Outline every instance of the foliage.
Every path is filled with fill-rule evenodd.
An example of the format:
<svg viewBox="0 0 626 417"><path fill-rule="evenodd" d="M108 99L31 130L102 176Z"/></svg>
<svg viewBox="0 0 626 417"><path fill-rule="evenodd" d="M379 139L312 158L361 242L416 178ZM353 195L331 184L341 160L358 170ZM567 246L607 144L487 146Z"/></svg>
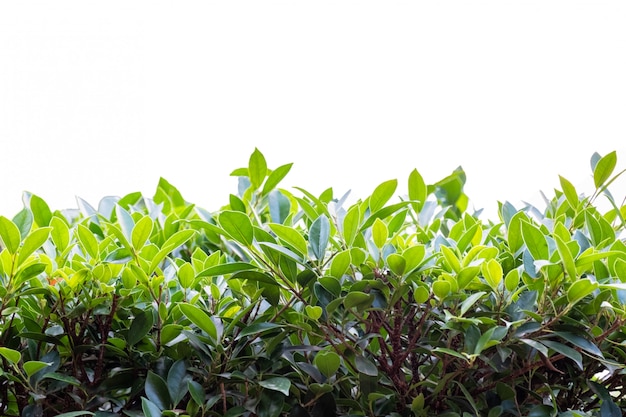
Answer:
<svg viewBox="0 0 626 417"><path fill-rule="evenodd" d="M288 163L270 171L263 155L255 149L246 167L235 170L240 192L214 214L187 202L176 188L162 178L152 199L137 193L102 200L97 209L79 199L79 211L53 211L36 195L24 194L25 208L11 219L0 216L0 414L8 416L289 416L293 417L346 415L359 416L619 416L626 407L626 310L626 247L624 236L626 206L617 204L607 188L615 181L616 153L592 156L593 195L585 197L564 177L543 212L529 205L518 210L508 202L499 203L499 222L481 220L478 213L469 214L463 169L429 186L416 169L409 175L407 192L395 201L397 180L384 181L367 198L351 203L327 189L319 197L299 187L291 191L277 187L292 167ZM602 214L595 202L603 195L612 206Z"/></svg>

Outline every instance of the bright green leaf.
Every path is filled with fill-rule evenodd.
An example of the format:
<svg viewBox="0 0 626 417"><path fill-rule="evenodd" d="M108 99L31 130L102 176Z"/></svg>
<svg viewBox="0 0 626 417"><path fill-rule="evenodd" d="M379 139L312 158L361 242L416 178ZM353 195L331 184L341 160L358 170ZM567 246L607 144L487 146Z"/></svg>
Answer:
<svg viewBox="0 0 626 417"><path fill-rule="evenodd" d="M262 153L261 153L256 147L249 160L248 172L249 178L252 188L256 190L260 187L264 180L267 174L267 164L265 159Z"/></svg>
<svg viewBox="0 0 626 417"><path fill-rule="evenodd" d="M267 226L275 233L278 238L282 240L289 245L294 249L302 256L306 256L308 252L307 243L305 239L295 228L282 225L282 224L271 223Z"/></svg>
<svg viewBox="0 0 626 417"><path fill-rule="evenodd" d="M23 364L23 366L24 370L29 378L35 374L37 372L51 365L52 365L52 363L40 361L28 361Z"/></svg>
<svg viewBox="0 0 626 417"><path fill-rule="evenodd" d="M10 220L3 216L0 216L0 238L5 246L9 253L14 254L18 251L21 241L21 235L18 227Z"/></svg>
<svg viewBox="0 0 626 417"><path fill-rule="evenodd" d="M29 204L35 221L39 227L49 226L52 215L51 211L48 205L42 198L35 195L30 195L30 202Z"/></svg>
<svg viewBox="0 0 626 417"><path fill-rule="evenodd" d="M235 211L223 211L219 216L219 222L221 227L236 241L246 246L251 246L254 238L254 231L251 220L246 214Z"/></svg>
<svg viewBox="0 0 626 417"><path fill-rule="evenodd" d="M600 188L610 177L615 167L617 162L617 158L616 151L613 151L598 160L593 170L594 183L596 188Z"/></svg>
<svg viewBox="0 0 626 417"><path fill-rule="evenodd" d="M0 355L6 359L12 364L18 364L21 359L21 353L18 351L8 348L4 347L0 347Z"/></svg>
<svg viewBox="0 0 626 417"><path fill-rule="evenodd" d="M593 281L588 278L582 278L572 283L572 285L568 288L567 293L567 299L570 304L574 304L590 294L598 288L598 283Z"/></svg>
<svg viewBox="0 0 626 417"><path fill-rule="evenodd" d="M131 239L131 243L133 248L138 251L145 245L149 238L152 232L153 228L153 223L152 219L148 216L144 216L135 224L132 230Z"/></svg>
<svg viewBox="0 0 626 417"><path fill-rule="evenodd" d="M96 259L98 258L99 250L98 242L96 238L92 232L88 228L82 224L78 224L76 229L81 247L91 258Z"/></svg>
<svg viewBox="0 0 626 417"><path fill-rule="evenodd" d="M410 174L408 180L408 195L410 200L419 202L417 206L419 211L423 205L426 200L427 196L427 187L422 177L418 171L415 168Z"/></svg>
<svg viewBox="0 0 626 417"><path fill-rule="evenodd" d="M18 264L21 265L27 258L44 244L48 237L52 228L50 227L43 227L33 231L25 238L21 248L19 252Z"/></svg>
<svg viewBox="0 0 626 417"><path fill-rule="evenodd" d="M369 201L370 211L373 213L381 209L389 200L393 195L397 187L397 180L393 179L385 182L376 187L371 196Z"/></svg>
<svg viewBox="0 0 626 417"><path fill-rule="evenodd" d="M178 305L182 313L195 325L215 340L217 340L217 329L215 325L207 313L202 310L196 306L191 304L182 303Z"/></svg>
<svg viewBox="0 0 626 417"><path fill-rule="evenodd" d="M262 195L265 195L272 191L289 172L293 164L289 163L281 166L273 170L269 175L265 183L262 191Z"/></svg>
<svg viewBox="0 0 626 417"><path fill-rule="evenodd" d="M372 226L372 238L374 243L379 249L383 247L388 237L388 231L387 227L385 223L377 218Z"/></svg>
<svg viewBox="0 0 626 417"><path fill-rule="evenodd" d="M521 226L522 238L534 260L536 261L541 260L549 260L549 247L545 236L539 228L528 222L522 221Z"/></svg>

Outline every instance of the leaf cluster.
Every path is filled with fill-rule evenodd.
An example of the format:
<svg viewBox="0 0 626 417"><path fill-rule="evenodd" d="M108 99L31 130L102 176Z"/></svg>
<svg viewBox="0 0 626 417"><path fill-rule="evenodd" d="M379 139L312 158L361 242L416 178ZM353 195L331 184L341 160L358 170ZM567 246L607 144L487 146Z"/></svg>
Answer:
<svg viewBox="0 0 626 417"><path fill-rule="evenodd" d="M519 209L507 202L499 203L499 221L482 221L477 213L469 213L462 167L434 184L427 184L416 169L408 175L408 190L398 196L398 180L384 181L365 198L349 204L349 194L335 196L331 187L317 196L301 188L288 190L277 187L293 166L289 164L270 170L262 153L255 148L246 166L233 171L240 185L223 208L211 213L186 201L175 187L162 178L152 199L138 193L102 199L97 209L79 198L79 210L53 211L40 196L24 194L24 209L11 219L0 215L0 414L8 416L289 416L293 417L348 416L619 416L626 407L626 245L624 241L626 206L614 199L608 188L625 171L615 174L616 152L590 158L595 191L585 197L564 177L543 211L529 205ZM595 204L601 196L611 204L604 214Z"/></svg>

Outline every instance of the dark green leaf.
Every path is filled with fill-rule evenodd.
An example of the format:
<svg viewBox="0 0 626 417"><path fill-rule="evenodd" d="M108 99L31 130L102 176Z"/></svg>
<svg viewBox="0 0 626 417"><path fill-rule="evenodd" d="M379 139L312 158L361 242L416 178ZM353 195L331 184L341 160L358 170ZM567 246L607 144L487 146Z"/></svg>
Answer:
<svg viewBox="0 0 626 417"><path fill-rule="evenodd" d="M316 258L320 260L324 258L330 235L330 224L328 219L325 215L321 215L312 224L309 231L309 244L312 251Z"/></svg>
<svg viewBox="0 0 626 417"><path fill-rule="evenodd" d="M242 262L232 262L230 263L221 264L212 266L198 273L197 276L201 277L206 276L215 276L231 274L243 271L255 270L259 268L254 265L248 263Z"/></svg>
<svg viewBox="0 0 626 417"><path fill-rule="evenodd" d="M238 339L252 335L256 335L272 330L276 329L282 326L274 323L266 322L260 322L244 327L237 337Z"/></svg>
<svg viewBox="0 0 626 417"><path fill-rule="evenodd" d="M172 402L174 406L178 404L188 392L188 382L191 378L191 376L187 374L187 368L183 360L177 360L171 367L168 372L167 379L167 386Z"/></svg>
<svg viewBox="0 0 626 417"><path fill-rule="evenodd" d="M268 200L270 215L273 222L282 224L288 216L290 212L291 205L290 200L279 191L278 190L274 190L269 193Z"/></svg>
<svg viewBox="0 0 626 417"><path fill-rule="evenodd" d="M577 351L561 343L550 340L542 340L542 343L549 348L573 360L580 370L584 370L582 360L582 355Z"/></svg>
<svg viewBox="0 0 626 417"><path fill-rule="evenodd" d="M355 360L355 364L356 368L359 372L364 374L368 376L378 376L378 369L374 363L370 360L362 356L356 356Z"/></svg>
<svg viewBox="0 0 626 417"><path fill-rule="evenodd" d="M273 377L259 382L259 386L260 385L265 388L283 393L285 396L289 396L289 390L291 386L291 382L288 378L282 377Z"/></svg>
<svg viewBox="0 0 626 417"><path fill-rule="evenodd" d="M172 403L166 382L158 375L151 371L148 371L145 386L145 391L149 401L155 404L159 409L164 410L172 408Z"/></svg>
<svg viewBox="0 0 626 417"><path fill-rule="evenodd" d="M570 332L554 331L554 334L562 338L568 342L593 355L603 358L604 356L601 350L594 344L590 341L583 337L577 335Z"/></svg>
<svg viewBox="0 0 626 417"><path fill-rule="evenodd" d="M127 339L128 346L133 346L141 340L149 333L153 326L154 320L152 312L148 311L141 311L133 320L130 327Z"/></svg>
<svg viewBox="0 0 626 417"><path fill-rule="evenodd" d="M146 417L162 417L161 409L154 403L143 397L141 397L142 403L142 410L145 416Z"/></svg>

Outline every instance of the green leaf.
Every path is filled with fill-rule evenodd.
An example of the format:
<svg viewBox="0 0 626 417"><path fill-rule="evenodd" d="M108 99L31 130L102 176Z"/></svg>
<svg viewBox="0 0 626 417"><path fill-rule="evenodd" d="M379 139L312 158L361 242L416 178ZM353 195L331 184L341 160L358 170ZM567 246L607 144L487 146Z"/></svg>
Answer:
<svg viewBox="0 0 626 417"><path fill-rule="evenodd" d="M41 379L51 379L67 383L71 385L77 386L81 386L81 382L76 378L69 375L53 372L48 372L41 376Z"/></svg>
<svg viewBox="0 0 626 417"><path fill-rule="evenodd" d="M197 232L190 229L185 230L181 230L175 233L167 239L157 254L152 258L149 270L149 273L152 273L168 254L180 246L192 237Z"/></svg>
<svg viewBox="0 0 626 417"><path fill-rule="evenodd" d="M62 413L55 416L58 417L74 417L86 415L90 415L94 416L95 415L93 412L87 411L74 411L70 412Z"/></svg>
<svg viewBox="0 0 626 417"><path fill-rule="evenodd" d="M396 253L393 253L388 256L386 260L390 270L397 276L402 276L406 270L406 261L404 257Z"/></svg>
<svg viewBox="0 0 626 417"><path fill-rule="evenodd" d="M483 291L475 293L474 293L469 296L461 303L460 310L460 317L464 316L471 306L472 306L487 293Z"/></svg>
<svg viewBox="0 0 626 417"><path fill-rule="evenodd" d="M29 256L42 246L48 238L49 235L52 228L50 227L43 227L33 231L25 238L19 253L18 265L24 264L23 263Z"/></svg>
<svg viewBox="0 0 626 417"><path fill-rule="evenodd" d="M62 252L68 247L70 239L69 228L65 221L58 217L54 216L51 220L50 224L52 227L51 236L53 242L59 251Z"/></svg>
<svg viewBox="0 0 626 417"><path fill-rule="evenodd" d="M440 250L446 262L451 269L451 271L458 273L461 269L461 264L458 258L452 249L446 246L441 245Z"/></svg>
<svg viewBox="0 0 626 417"><path fill-rule="evenodd" d="M76 230L78 235L78 239L82 248L91 258L96 259L98 258L99 251L98 246L98 242L96 238L92 232L88 228L82 224L78 224Z"/></svg>
<svg viewBox="0 0 626 417"><path fill-rule="evenodd" d="M388 236L388 231L387 227L385 223L377 218L372 226L372 238L375 245L380 249L383 247L387 240Z"/></svg>
<svg viewBox="0 0 626 417"><path fill-rule="evenodd" d="M582 278L572 283L572 285L568 288L567 293L567 299L570 304L574 304L589 295L598 288L598 283L592 281L588 278Z"/></svg>
<svg viewBox="0 0 626 417"><path fill-rule="evenodd" d="M521 226L522 238L534 260L549 260L549 247L545 236L539 228L528 222L522 221Z"/></svg>
<svg viewBox="0 0 626 417"><path fill-rule="evenodd" d="M485 279L489 285L493 290L497 289L503 277L503 272L502 267L495 259L491 259L483 264L481 268Z"/></svg>
<svg viewBox="0 0 626 417"><path fill-rule="evenodd" d="M336 373L340 366L340 358L338 354L332 351L321 351L316 354L314 360L314 364L322 374L328 378L332 377Z"/></svg>
<svg viewBox="0 0 626 417"><path fill-rule="evenodd" d="M351 247L358 232L360 224L360 209L358 204L355 204L349 209L344 217L342 225L342 233L347 246Z"/></svg>
<svg viewBox="0 0 626 417"><path fill-rule="evenodd" d="M254 231L251 220L246 214L235 211L223 211L218 217L220 225L231 237L231 238L245 246L251 246L254 238Z"/></svg>
<svg viewBox="0 0 626 417"><path fill-rule="evenodd" d="M415 168L410 174L408 180L408 195L410 200L419 202L417 206L418 207L417 211L420 211L427 197L427 187L422 177L418 171Z"/></svg>
<svg viewBox="0 0 626 417"><path fill-rule="evenodd" d="M282 224L289 215L290 214L291 204L290 200L278 190L272 190L268 196L268 203L269 207L270 215L272 222ZM245 213L245 210L241 211Z"/></svg>
<svg viewBox="0 0 626 417"><path fill-rule="evenodd" d="M308 252L307 243L305 239L295 228L274 223L267 224L271 230L275 233L278 238L282 240L289 245L294 249L302 256L306 256Z"/></svg>
<svg viewBox="0 0 626 417"><path fill-rule="evenodd" d="M370 198L369 204L370 210L373 213L381 209L389 200L393 195L397 187L397 180L393 179L382 183L376 187L372 194Z"/></svg>
<svg viewBox="0 0 626 417"><path fill-rule="evenodd" d="M271 172L267 178L262 191L262 195L265 195L272 191L288 173L292 167L293 163L289 163L281 166L275 169Z"/></svg>
<svg viewBox="0 0 626 417"><path fill-rule="evenodd" d="M146 417L162 417L161 409L154 403L150 401L144 397L141 397L142 405L142 410L145 416Z"/></svg>
<svg viewBox="0 0 626 417"><path fill-rule="evenodd" d="M21 358L21 353L18 351L8 348L4 347L0 347L0 355L10 362L12 364L17 364L20 362Z"/></svg>
<svg viewBox="0 0 626 417"><path fill-rule="evenodd" d="M369 307L373 301L373 297L369 294L364 293L359 291L350 291L346 296L343 302L346 309L355 308L361 311L365 308Z"/></svg>
<svg viewBox="0 0 626 417"><path fill-rule="evenodd" d="M307 316L313 320L317 320L322 316L323 310L320 306L314 306L309 305L305 306L305 312Z"/></svg>
<svg viewBox="0 0 626 417"><path fill-rule="evenodd" d="M195 381L191 380L188 383L188 388L192 398L194 402L198 405L203 405L205 401L206 395L202 385Z"/></svg>
<svg viewBox="0 0 626 417"><path fill-rule="evenodd" d="M10 220L3 216L0 216L0 238L5 246L9 253L13 255L18 251L21 241L21 235L19 230L17 226Z"/></svg>
<svg viewBox="0 0 626 417"><path fill-rule="evenodd" d="M12 222L17 225L20 232L21 238L24 239L28 234L32 228L33 218L32 212L25 208L24 208L13 217Z"/></svg>
<svg viewBox="0 0 626 417"><path fill-rule="evenodd" d="M163 378L149 370L146 379L145 390L148 400L154 403L159 409L164 410L172 408L172 403L167 384Z"/></svg>
<svg viewBox="0 0 626 417"><path fill-rule="evenodd" d="M280 392L286 396L289 396L289 391L291 386L291 382L288 378L284 377L273 377L259 382L259 385L267 389Z"/></svg>
<svg viewBox="0 0 626 417"><path fill-rule="evenodd" d="M233 262L229 263L221 264L212 266L198 273L198 277L209 276L217 276L238 273L236 272L256 270L259 268L252 264L247 263L243 262Z"/></svg>
<svg viewBox="0 0 626 417"><path fill-rule="evenodd" d="M333 258L331 262L330 269L330 275L336 278L340 279L345 274L349 267L351 262L351 255L350 250L343 250L345 251L338 252Z"/></svg>
<svg viewBox="0 0 626 417"><path fill-rule="evenodd" d="M378 369L374 363L369 359L362 356L356 356L355 361L355 367L359 372L368 376L378 376Z"/></svg>
<svg viewBox="0 0 626 417"><path fill-rule="evenodd" d="M275 323L267 322L260 322L245 326L242 330L237 336L236 340L252 335L256 335L272 330L282 327L281 325Z"/></svg>
<svg viewBox="0 0 626 417"><path fill-rule="evenodd" d="M582 355L577 351L561 343L550 340L542 340L541 342L546 346L554 351L563 355L573 360L581 371L584 370L583 365L582 359Z"/></svg>
<svg viewBox="0 0 626 417"><path fill-rule="evenodd" d="M267 166L266 161L262 153L256 148L250 157L249 162L248 172L249 178L252 188L256 190L260 187L264 180L267 174Z"/></svg>
<svg viewBox="0 0 626 417"><path fill-rule="evenodd" d="M133 248L138 251L145 245L149 238L152 232L153 228L153 223L152 219L148 216L144 216L135 224L132 230L131 239L131 243Z"/></svg>
<svg viewBox="0 0 626 417"><path fill-rule="evenodd" d="M610 177L615 167L617 162L617 158L616 151L613 151L598 160L593 170L594 183L596 188L600 188Z"/></svg>
<svg viewBox="0 0 626 417"><path fill-rule="evenodd" d="M35 221L39 227L49 226L52 215L51 211L48 205L42 198L35 195L30 195L30 202L29 204Z"/></svg>
<svg viewBox="0 0 626 417"><path fill-rule="evenodd" d="M520 274L518 269L513 269L506 274L505 281L505 287L507 291L512 292L517 289L518 286L520 281Z"/></svg>
<svg viewBox="0 0 626 417"><path fill-rule="evenodd" d="M565 270L570 280L575 280L577 277L576 267L574 259L567 245L556 233L553 237L556 243L557 249L559 254Z"/></svg>
<svg viewBox="0 0 626 417"><path fill-rule="evenodd" d="M569 332L555 331L553 333L558 336L562 338L568 342L597 357L604 358L602 351L594 344L590 341L583 337L574 334Z"/></svg>
<svg viewBox="0 0 626 417"><path fill-rule="evenodd" d="M330 224L328 219L325 215L321 215L311 225L309 232L309 243L311 250L317 259L320 260L324 258L330 235Z"/></svg>
<svg viewBox="0 0 626 417"><path fill-rule="evenodd" d="M468 361L468 357L467 357L456 351L448 348L439 348L439 347L432 350L434 352L441 353L455 357L461 359L465 361Z"/></svg>
<svg viewBox="0 0 626 417"><path fill-rule="evenodd" d="M158 204L163 204L163 211L166 215L170 213L171 210L175 208L184 206L186 204L184 199L178 189L168 182L168 181L161 177L158 184L156 192L153 198L154 202Z"/></svg>
<svg viewBox="0 0 626 417"><path fill-rule="evenodd" d="M195 325L206 333L215 340L217 340L217 330L215 325L209 316L202 310L194 305L184 303L178 304L178 305L182 313Z"/></svg>
<svg viewBox="0 0 626 417"><path fill-rule="evenodd" d="M411 271L415 268L420 265L423 260L425 256L426 250L424 245L420 244L416 244L405 249L402 254L403 257L406 261L406 270Z"/></svg>
<svg viewBox="0 0 626 417"><path fill-rule="evenodd" d="M166 382L167 382L167 387L172 401L172 405L177 405L188 392L188 382L191 378L187 373L187 369L184 360L177 360L169 369Z"/></svg>
<svg viewBox="0 0 626 417"><path fill-rule="evenodd" d="M439 298L442 299L444 298L450 293L451 289L451 285L449 282L442 280L438 280L432 283L432 290L435 295Z"/></svg>
<svg viewBox="0 0 626 417"><path fill-rule="evenodd" d="M143 339L150 331L152 328L154 323L154 319L153 315L151 311L141 311L132 321L130 328L128 333L127 342L129 346L133 346Z"/></svg>
<svg viewBox="0 0 626 417"><path fill-rule="evenodd" d="M29 378L31 377L37 372L47 367L52 365L52 363L40 361L28 361L23 364L23 366L24 370Z"/></svg>
<svg viewBox="0 0 626 417"><path fill-rule="evenodd" d="M563 177L559 175L560 183L564 194L569 204L574 210L578 207L579 201L578 193L572 183Z"/></svg>

